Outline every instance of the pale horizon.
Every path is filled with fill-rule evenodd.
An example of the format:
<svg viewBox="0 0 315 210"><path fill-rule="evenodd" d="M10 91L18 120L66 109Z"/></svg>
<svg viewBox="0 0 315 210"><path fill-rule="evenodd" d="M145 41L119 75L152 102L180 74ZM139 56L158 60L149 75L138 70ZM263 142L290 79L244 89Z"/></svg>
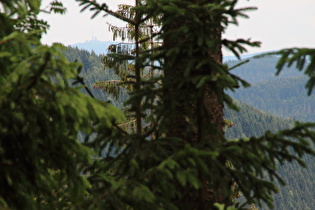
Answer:
<svg viewBox="0 0 315 210"><path fill-rule="evenodd" d="M223 35L224 38L232 39L244 38L262 42L261 48L251 48L247 47L248 51L246 54L269 51L279 50L284 48L299 47L315 48L315 0L279 0L275 1L269 0L251 0L253 1L239 0L239 7L254 6L258 8L258 10L246 13L250 19L239 19L239 26L231 26ZM113 41L112 35L108 30L107 22L122 26L125 24L113 17L108 16L104 18L102 14L91 20L92 13L88 11L80 13L79 3L74 0L62 1L67 9L66 15L52 14L53 15L42 14L41 17L48 22L51 26L47 33L42 37L42 42L49 45L55 42L61 43L67 46L95 39L102 41ZM117 5L122 3L129 4L133 4L132 0L111 0L105 1L113 11L117 9ZM43 0L43 7L48 4L51 0ZM228 56L232 54L224 49L224 54ZM103 3L104 1L100 0L98 2Z"/></svg>

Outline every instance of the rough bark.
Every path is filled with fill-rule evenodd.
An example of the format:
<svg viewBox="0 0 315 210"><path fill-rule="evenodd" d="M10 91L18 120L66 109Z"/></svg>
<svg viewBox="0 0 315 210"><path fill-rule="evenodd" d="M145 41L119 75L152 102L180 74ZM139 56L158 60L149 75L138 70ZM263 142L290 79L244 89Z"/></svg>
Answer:
<svg viewBox="0 0 315 210"><path fill-rule="evenodd" d="M186 80L184 73L187 63L197 58L201 61L204 59L212 59L219 63L222 62L221 44L217 44L213 49L209 49L209 53L202 53L198 54L198 49L195 54L181 53L174 60L174 56L165 59L165 86L169 88L165 89L164 103L168 105L170 110L166 124L168 128L167 132L167 136L180 138L190 144L194 145L198 144L202 141L217 143L222 142L224 133L223 130L224 125L223 114L223 103L220 97L224 90L219 88L215 82L206 85L201 96L200 91L195 88L195 84L187 82L183 84L181 80ZM204 186L197 192L191 193L188 188L186 195L176 202L183 207L187 209L192 203L200 209L211 209L214 202L223 203L225 199L221 192L216 192L208 186L211 184L201 173L199 177ZM172 35L164 37L164 49L169 52L174 48L180 46L185 47L181 42L187 38L185 34L181 34L176 40ZM170 34L177 30L183 25L190 21L194 24L192 20L175 19L172 24L164 28L164 34ZM207 72L211 75L217 74L215 69L203 69L205 70L192 71L191 76L198 74L203 74ZM221 39L221 30L216 30L214 34L209 35L209 39Z"/></svg>

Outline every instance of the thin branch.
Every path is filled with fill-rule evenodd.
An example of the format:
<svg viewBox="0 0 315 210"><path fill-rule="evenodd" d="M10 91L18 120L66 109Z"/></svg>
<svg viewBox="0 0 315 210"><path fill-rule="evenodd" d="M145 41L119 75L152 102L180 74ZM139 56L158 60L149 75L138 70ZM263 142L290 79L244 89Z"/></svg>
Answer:
<svg viewBox="0 0 315 210"><path fill-rule="evenodd" d="M40 66L39 71L38 71L36 75L35 73L35 77L33 81L26 89L28 90L32 88L36 83L38 78L42 75L45 70L50 59L50 54L48 51L45 55L45 60L44 64Z"/></svg>
<svg viewBox="0 0 315 210"><path fill-rule="evenodd" d="M77 75L76 79L83 85L84 85L84 88L91 97L95 99L95 97L91 91L89 89L85 83L83 79L83 78L78 75Z"/></svg>
<svg viewBox="0 0 315 210"><path fill-rule="evenodd" d="M133 25L137 24L136 23L134 20L124 17L124 16L117 13L107 8L109 7L104 3L100 5L96 1L78 0L80 3L81 1L80 6L81 6L85 5L81 11L82 12L88 8L90 7L90 11L97 10L93 15L92 17L94 17L101 11L103 11L117 18L127 22ZM86 5L87 3L88 5Z"/></svg>

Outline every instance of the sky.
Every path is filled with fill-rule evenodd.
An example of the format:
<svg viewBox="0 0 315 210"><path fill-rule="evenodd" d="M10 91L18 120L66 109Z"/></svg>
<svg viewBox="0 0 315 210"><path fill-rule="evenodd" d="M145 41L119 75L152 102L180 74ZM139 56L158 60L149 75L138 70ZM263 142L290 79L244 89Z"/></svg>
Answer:
<svg viewBox="0 0 315 210"><path fill-rule="evenodd" d="M249 53L263 52L267 51L276 50L293 47L306 47L315 48L315 0L239 0L238 7L254 6L258 8L257 10L248 12L249 19L240 18L238 26L230 26L223 35L224 38L232 39L243 38L262 42L261 48L247 48ZM59 42L66 45L70 45L96 39L102 41L112 41L112 35L108 30L107 22L121 26L125 25L115 18L109 16L103 17L104 13L91 20L90 18L92 14L89 10L81 13L79 5L75 0L61 0L67 9L67 13L64 15L52 14L54 15L40 15L51 25L48 33L42 38L42 42L46 44L50 44L54 42ZM107 4L112 10L116 10L118 4L133 4L135 0L97 0L98 2ZM43 0L43 8L52 0ZM224 55L230 55L232 54L223 49Z"/></svg>

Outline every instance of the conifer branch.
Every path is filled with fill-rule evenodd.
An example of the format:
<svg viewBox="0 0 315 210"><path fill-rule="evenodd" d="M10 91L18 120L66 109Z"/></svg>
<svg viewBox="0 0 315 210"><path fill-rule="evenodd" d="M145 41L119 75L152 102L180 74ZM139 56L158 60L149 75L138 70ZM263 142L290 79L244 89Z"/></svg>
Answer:
<svg viewBox="0 0 315 210"><path fill-rule="evenodd" d="M117 18L129 23L133 25L137 24L136 23L133 19L130 19L120 14L109 9L108 10L108 6L104 3L100 5L100 4L95 1L89 0L78 0L76 1L81 2L80 5L81 6L83 6L83 9L81 9L81 13L82 12L89 8L90 11L94 11L96 12L92 15L92 19L93 18L97 15L102 11L106 12L107 14L105 15L109 14Z"/></svg>

